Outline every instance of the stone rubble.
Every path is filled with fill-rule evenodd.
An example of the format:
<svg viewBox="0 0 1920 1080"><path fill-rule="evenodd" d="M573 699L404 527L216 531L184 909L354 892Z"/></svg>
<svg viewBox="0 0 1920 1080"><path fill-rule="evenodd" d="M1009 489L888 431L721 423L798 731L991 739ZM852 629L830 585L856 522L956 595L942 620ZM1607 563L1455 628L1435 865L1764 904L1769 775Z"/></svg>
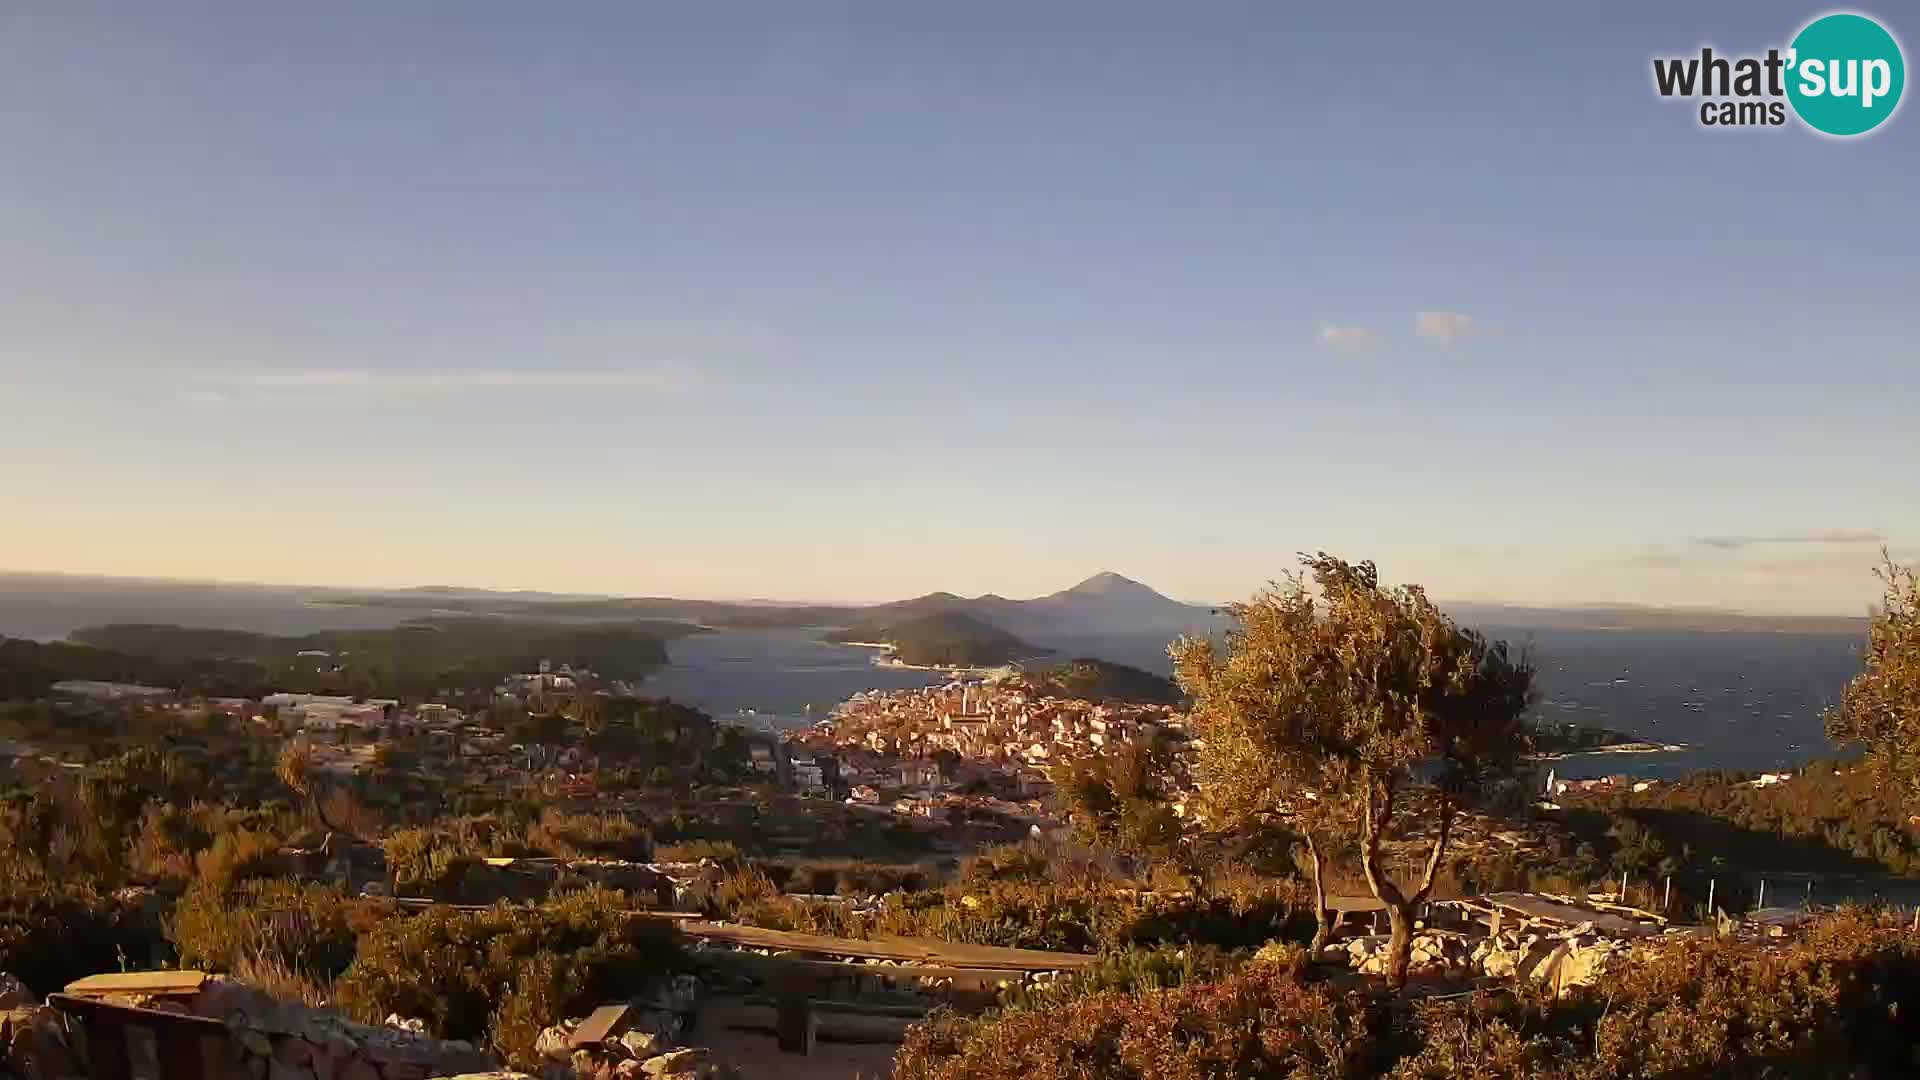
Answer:
<svg viewBox="0 0 1920 1080"><path fill-rule="evenodd" d="M540 1032L535 1047L544 1061L538 1080L691 1080L732 1075L710 1062L706 1048L675 1046L682 1034L689 1029L700 1000L701 982L694 975L680 975L658 987L650 997L636 1001L619 1030L601 1042L574 1047L572 1038L586 1017L567 1019Z"/></svg>

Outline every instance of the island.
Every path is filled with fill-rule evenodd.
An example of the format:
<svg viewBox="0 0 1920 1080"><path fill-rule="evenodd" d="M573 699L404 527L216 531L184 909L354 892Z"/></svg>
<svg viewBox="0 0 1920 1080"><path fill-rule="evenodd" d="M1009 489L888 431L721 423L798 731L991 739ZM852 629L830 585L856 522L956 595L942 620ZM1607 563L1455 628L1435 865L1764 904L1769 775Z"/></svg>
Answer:
<svg viewBox="0 0 1920 1080"><path fill-rule="evenodd" d="M590 670L607 680L638 681L668 662L666 641L704 630L696 625L662 620L580 623L489 617L421 619L385 629L331 631L293 636L159 624L110 624L76 630L65 643L6 642L0 653L0 671L14 692L33 697L59 679L90 679L165 686L189 694L253 696L271 690L424 698L446 691L482 691L513 673L532 671L544 660Z"/></svg>
<svg viewBox="0 0 1920 1080"><path fill-rule="evenodd" d="M1541 723L1533 730L1533 758L1537 760L1554 760L1577 754L1674 752L1688 749L1686 745L1651 742L1634 735L1599 726L1570 723Z"/></svg>
<svg viewBox="0 0 1920 1080"><path fill-rule="evenodd" d="M1091 657L1080 657L1062 663L1032 669L1022 674L1021 681L1031 690L1039 695L1099 702L1130 702L1174 706L1182 704L1184 696L1174 681L1136 667Z"/></svg>
<svg viewBox="0 0 1920 1080"><path fill-rule="evenodd" d="M988 667L1044 656L1051 651L1028 642L1007 631L963 612L950 611L898 618L872 619L828 632L826 641L882 648L881 663L917 667Z"/></svg>

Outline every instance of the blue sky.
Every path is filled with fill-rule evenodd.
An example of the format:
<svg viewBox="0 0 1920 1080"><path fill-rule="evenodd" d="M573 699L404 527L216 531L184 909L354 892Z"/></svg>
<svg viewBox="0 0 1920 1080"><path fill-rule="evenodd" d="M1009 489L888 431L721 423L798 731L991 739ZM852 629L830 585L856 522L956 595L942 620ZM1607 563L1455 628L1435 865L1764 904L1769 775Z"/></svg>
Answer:
<svg viewBox="0 0 1920 1080"><path fill-rule="evenodd" d="M1195 600L1240 596L1322 547L1459 600L1716 604L1765 611L1861 611L1881 545L1920 561L1918 123L1910 107L1870 138L1838 143L1797 128L1713 132L1650 89L1650 57L1781 45L1820 8L1775 3L1570 5L986 3L106 5L9 3L0 25L0 568L374 585L438 582L620 593L880 600L937 588L1036 595L1110 568Z"/></svg>

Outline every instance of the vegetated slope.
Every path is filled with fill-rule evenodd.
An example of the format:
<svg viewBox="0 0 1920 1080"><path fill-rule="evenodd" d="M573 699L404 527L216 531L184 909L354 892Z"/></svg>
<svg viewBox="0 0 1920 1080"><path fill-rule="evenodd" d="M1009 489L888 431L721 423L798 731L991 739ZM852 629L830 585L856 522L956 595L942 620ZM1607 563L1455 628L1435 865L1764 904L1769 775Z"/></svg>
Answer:
<svg viewBox="0 0 1920 1080"><path fill-rule="evenodd" d="M894 619L878 619L864 621L829 634L829 640L845 642L884 642L893 646L897 660L912 665L943 665L984 666L1031 658L1048 652L1007 631L963 612L945 612Z"/></svg>
<svg viewBox="0 0 1920 1080"><path fill-rule="evenodd" d="M609 678L638 679L667 662L666 639L693 631L687 624L663 622L567 623L476 617L412 622L392 629L331 631L293 637L167 625L117 624L82 629L72 636L77 644L144 661L166 685L189 691L251 693L264 686L282 689L404 696L431 694L442 688L485 688L514 671L528 671L543 660L590 669ZM77 673L61 677L94 677Z"/></svg>
<svg viewBox="0 0 1920 1080"><path fill-rule="evenodd" d="M1100 701L1117 701L1175 705L1182 701L1183 695L1171 680L1135 667L1091 657L1081 657L1060 664L1030 670L1025 676L1026 683L1036 692L1061 697Z"/></svg>

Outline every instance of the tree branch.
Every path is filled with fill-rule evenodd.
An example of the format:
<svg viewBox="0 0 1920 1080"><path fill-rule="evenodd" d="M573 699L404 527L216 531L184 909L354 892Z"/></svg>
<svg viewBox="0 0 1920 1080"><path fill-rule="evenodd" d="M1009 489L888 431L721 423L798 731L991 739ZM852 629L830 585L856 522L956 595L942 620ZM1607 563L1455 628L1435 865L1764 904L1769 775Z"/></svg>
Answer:
<svg viewBox="0 0 1920 1080"><path fill-rule="evenodd" d="M1454 811L1452 800L1443 795L1441 801L1439 828L1431 846L1420 885L1413 898L1413 904L1419 904L1426 900L1434 887L1439 867L1449 840Z"/></svg>
<svg viewBox="0 0 1920 1080"><path fill-rule="evenodd" d="M1362 868L1369 888L1377 899L1391 907L1398 907L1405 903L1404 895L1398 887L1380 868L1382 832L1386 823L1391 819L1394 794L1391 785L1383 785L1382 810L1376 820L1375 808L1374 783L1370 769L1363 774L1363 785L1366 793L1363 820Z"/></svg>

